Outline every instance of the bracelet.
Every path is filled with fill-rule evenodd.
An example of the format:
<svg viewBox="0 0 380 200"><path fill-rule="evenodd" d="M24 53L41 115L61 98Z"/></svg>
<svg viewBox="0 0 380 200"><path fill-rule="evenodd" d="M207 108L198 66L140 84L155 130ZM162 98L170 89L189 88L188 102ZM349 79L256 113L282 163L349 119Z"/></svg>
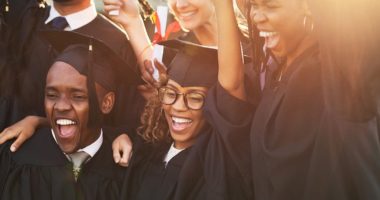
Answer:
<svg viewBox="0 0 380 200"><path fill-rule="evenodd" d="M147 49L150 49L148 48L153 47L153 46L151 43L145 47L144 48L138 56L139 59L141 56L143 56Z"/></svg>

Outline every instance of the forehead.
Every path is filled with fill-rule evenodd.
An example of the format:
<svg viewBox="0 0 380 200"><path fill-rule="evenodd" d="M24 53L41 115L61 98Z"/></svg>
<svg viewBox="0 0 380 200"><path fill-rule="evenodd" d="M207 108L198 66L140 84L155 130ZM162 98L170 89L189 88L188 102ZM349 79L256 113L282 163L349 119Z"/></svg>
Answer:
<svg viewBox="0 0 380 200"><path fill-rule="evenodd" d="M171 79L169 79L167 86L172 87L182 92L198 90L198 91L207 92L207 88L205 87L194 86L190 87L183 87L178 83L175 81Z"/></svg>
<svg viewBox="0 0 380 200"><path fill-rule="evenodd" d="M80 89L85 90L87 90L87 85L86 83L87 77L79 73L75 68L68 64L63 62L57 61L59 62L55 62L49 70L47 75L46 82L46 87L67 87Z"/></svg>

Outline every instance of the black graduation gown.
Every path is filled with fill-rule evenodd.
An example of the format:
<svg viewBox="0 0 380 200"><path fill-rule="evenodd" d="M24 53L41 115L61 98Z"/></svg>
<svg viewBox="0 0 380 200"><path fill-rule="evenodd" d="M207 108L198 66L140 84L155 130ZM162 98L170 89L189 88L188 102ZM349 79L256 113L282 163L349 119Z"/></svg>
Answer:
<svg viewBox="0 0 380 200"><path fill-rule="evenodd" d="M322 68L318 60L318 47L314 46L306 51L298 58L294 62L283 75L281 81L276 81L280 71L268 71L265 87L258 105L251 110L251 114L241 113L248 120L254 115L250 131L251 157L251 172L253 184L253 192L256 200L264 200L279 199L284 200L357 199L380 199L380 151L378 114L366 119L347 119L327 108L325 104L326 95L323 91ZM215 98L213 102L217 109L210 111L211 116L222 115L229 122L234 122L236 115L224 108L234 109L235 104L218 104L219 99ZM219 123L220 127L225 127L226 123ZM223 92L223 88L216 90ZM245 157L249 156L248 152Z"/></svg>
<svg viewBox="0 0 380 200"><path fill-rule="evenodd" d="M7 120L9 123L0 128L1 130L6 127L28 115L35 115L44 116L44 90L46 75L56 55L51 46L39 36L38 30L49 29L48 25L44 23L48 17L50 8L42 9L36 4L29 5L16 27L12 32L11 42L12 44L9 50L13 60L17 62L17 67L10 64L8 68L15 67L13 76L17 76L16 85L19 87L13 92L13 96L19 100L16 105L11 101L13 107L7 107L2 104L0 115L4 115L7 113L14 113L12 108L17 108L21 112L10 116L5 116L0 118L12 118ZM125 33L118 28L102 15L98 14L98 16L91 22L73 31L92 36L104 42L112 48L132 66L137 69L137 62L132 48L127 38ZM115 108L106 120L108 125L117 126L124 124L129 124L136 123L139 117L126 111L130 111L135 107L130 103L131 95L138 95L127 86L123 84L118 92L119 94L115 103Z"/></svg>
<svg viewBox="0 0 380 200"><path fill-rule="evenodd" d="M206 109L215 111L216 107L212 102L218 95L220 102L232 104L236 105L234 110L229 112L235 112L236 126L226 120L220 115L208 116L206 111L206 117L209 121L211 126L207 125L201 131L194 145L183 151L173 158L165 170L163 160L169 148L170 144L155 146L148 144L142 145L136 144L137 148L133 155L124 183L122 195L122 199L163 199L167 200L172 199L178 200L193 199L207 200L240 199L252 199L251 185L250 181L249 132L250 120L243 120L241 113L252 107L249 104L240 102L235 99L224 94L216 93L216 88L221 89L219 85L209 91ZM217 124L225 124L225 126L219 126L214 129L211 127Z"/></svg>
<svg viewBox="0 0 380 200"><path fill-rule="evenodd" d="M113 160L112 156L111 141L107 137L107 132L105 131L103 144L97 153L83 166L82 171L76 183L72 171L72 165L61 151L52 136L50 129L41 129L36 132L37 134L29 140L15 153L9 152L9 143L0 146L0 199L5 200L30 200L34 199L45 200L65 200L84 199L91 200L102 199L106 200L119 199L122 179L125 169L116 165Z"/></svg>

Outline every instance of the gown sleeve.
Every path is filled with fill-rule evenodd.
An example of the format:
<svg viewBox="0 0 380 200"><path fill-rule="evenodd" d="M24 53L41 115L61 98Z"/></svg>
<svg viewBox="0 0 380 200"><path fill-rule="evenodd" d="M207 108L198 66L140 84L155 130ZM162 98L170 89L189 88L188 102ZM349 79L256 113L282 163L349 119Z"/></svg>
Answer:
<svg viewBox="0 0 380 200"><path fill-rule="evenodd" d="M245 182L246 185L250 185L250 143L249 141L250 127L253 110L253 106L249 103L238 99L229 94L218 82L215 87L211 88L206 98L205 115L206 119L213 129L215 135L213 140L220 140L218 143L222 144L223 151L227 154L225 159L230 164L234 165Z"/></svg>

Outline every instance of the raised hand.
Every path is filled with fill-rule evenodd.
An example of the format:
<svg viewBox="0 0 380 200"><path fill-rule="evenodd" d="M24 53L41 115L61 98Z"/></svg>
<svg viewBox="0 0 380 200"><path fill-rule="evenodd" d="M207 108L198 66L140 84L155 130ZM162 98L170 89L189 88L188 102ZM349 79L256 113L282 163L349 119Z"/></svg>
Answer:
<svg viewBox="0 0 380 200"><path fill-rule="evenodd" d="M121 24L124 28L126 28L132 23L136 20L140 20L139 5L138 0L103 0L104 6L104 10L112 20L116 22ZM120 11L118 15L109 15L110 11L111 12L116 10Z"/></svg>

